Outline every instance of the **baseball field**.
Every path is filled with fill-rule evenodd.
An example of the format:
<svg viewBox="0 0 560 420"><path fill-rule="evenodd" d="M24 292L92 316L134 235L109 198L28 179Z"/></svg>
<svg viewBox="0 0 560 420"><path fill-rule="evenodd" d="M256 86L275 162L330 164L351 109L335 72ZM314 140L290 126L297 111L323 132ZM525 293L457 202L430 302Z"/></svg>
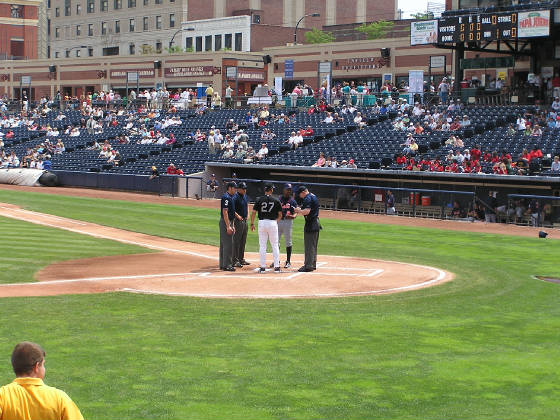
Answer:
<svg viewBox="0 0 560 420"><path fill-rule="evenodd" d="M440 228L385 223L325 218L319 244L319 254L391 260L435 267L454 274L453 280L427 288L391 294L314 299L216 299L121 292L34 297L0 298L0 384L9 383L14 378L8 358L16 342L26 339L40 343L47 351L47 384L66 390L88 419L197 419L276 418L343 419L374 418L495 419L560 418L560 285L539 280L533 276L560 277L560 240L537 238L536 232L521 237L514 228L503 233L469 232L469 225L452 231L443 221ZM218 210L192 205L120 200L52 194L14 189L0 189L0 202L36 212L169 239L197 243L201 247L218 244ZM0 216L0 284L34 282L38 271L60 261L137 254L149 255L159 252L132 242L124 243ZM294 253L302 253L302 220L295 220ZM257 234L249 234L248 250L257 251Z"/></svg>

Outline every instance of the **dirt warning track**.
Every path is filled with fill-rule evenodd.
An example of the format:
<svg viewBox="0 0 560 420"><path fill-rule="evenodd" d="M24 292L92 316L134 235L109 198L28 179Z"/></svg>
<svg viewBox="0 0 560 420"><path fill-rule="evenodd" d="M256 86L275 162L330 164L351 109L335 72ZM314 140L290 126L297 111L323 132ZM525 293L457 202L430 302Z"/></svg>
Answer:
<svg viewBox="0 0 560 420"><path fill-rule="evenodd" d="M247 253L247 259L254 264L232 272L224 272L217 269L218 251L216 247L158 237L22 209L13 205L0 203L0 216L7 217L96 237L137 245L160 252L142 254L115 256L63 261L49 265L36 273L36 283L0 284L0 297L19 296L41 296L65 294L98 293L121 291L139 293L210 298L319 298L393 293L413 290L436 285L452 279L452 274L436 268L403 263L360 258L329 256L319 256L317 270L310 273L296 272L304 257L296 254L292 259L294 268L284 270L280 273L268 272L262 275L256 272L258 257L257 253Z"/></svg>

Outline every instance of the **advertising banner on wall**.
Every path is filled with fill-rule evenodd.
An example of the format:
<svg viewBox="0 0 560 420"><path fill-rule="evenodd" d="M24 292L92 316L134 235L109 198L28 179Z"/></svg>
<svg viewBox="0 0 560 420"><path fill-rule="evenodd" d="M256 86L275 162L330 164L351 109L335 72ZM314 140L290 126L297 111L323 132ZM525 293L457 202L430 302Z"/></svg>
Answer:
<svg viewBox="0 0 560 420"><path fill-rule="evenodd" d="M518 15L518 29L517 33L519 38L549 36L550 32L550 10L537 10L539 11L519 12Z"/></svg>
<svg viewBox="0 0 560 420"><path fill-rule="evenodd" d="M418 93L423 97L424 87L424 72L420 70L410 70L409 73L409 103L412 104L414 103L414 95Z"/></svg>
<svg viewBox="0 0 560 420"><path fill-rule="evenodd" d="M411 22L410 41L410 45L423 45L435 43L437 42L438 28L438 20L427 20L425 21Z"/></svg>

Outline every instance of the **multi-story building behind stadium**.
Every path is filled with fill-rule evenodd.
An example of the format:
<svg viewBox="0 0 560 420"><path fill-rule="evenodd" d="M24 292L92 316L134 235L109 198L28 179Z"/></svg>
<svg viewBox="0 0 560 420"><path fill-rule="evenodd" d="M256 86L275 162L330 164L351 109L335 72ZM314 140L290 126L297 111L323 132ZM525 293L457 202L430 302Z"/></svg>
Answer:
<svg viewBox="0 0 560 420"><path fill-rule="evenodd" d="M41 0L25 0L3 1L0 1L0 59L33 59L45 57L47 49L47 42L45 30L45 13L44 2Z"/></svg>
<svg viewBox="0 0 560 420"><path fill-rule="evenodd" d="M284 44L290 39L288 27L310 28L368 22L382 19L393 20L397 13L397 0L47 0L49 47L49 56L53 58L90 57L121 55L151 54L164 51L181 27L191 28L192 32L188 36L192 41L190 48L185 35L173 43L196 50L197 36L202 40L201 49L208 51L215 50L215 45L208 49L205 37L215 35L206 33L226 17L250 16L248 22L255 34L253 42L244 41L240 38L236 45L235 38L236 32L224 33L219 45L234 51L256 51L271 44L263 44L262 39L276 40L276 45ZM227 35L231 35L232 41L228 41Z"/></svg>

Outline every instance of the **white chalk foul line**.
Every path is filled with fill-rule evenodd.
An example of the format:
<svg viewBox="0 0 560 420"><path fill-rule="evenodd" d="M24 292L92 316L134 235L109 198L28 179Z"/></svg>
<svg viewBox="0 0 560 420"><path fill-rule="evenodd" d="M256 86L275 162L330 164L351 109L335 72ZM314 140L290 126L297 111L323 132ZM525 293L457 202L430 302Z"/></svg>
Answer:
<svg viewBox="0 0 560 420"><path fill-rule="evenodd" d="M212 294L196 293L172 292L144 289L126 288L120 289L117 291L142 294L148 294L172 296L185 297L214 298L248 298L263 299L286 298L319 298L336 297L353 296L370 295L386 293L398 291L411 290L427 286L438 282L445 278L446 273L439 269L433 268L435 271L439 272L437 277L431 280L416 284L394 288L383 289L367 291L351 292L329 293L290 294Z"/></svg>
<svg viewBox="0 0 560 420"><path fill-rule="evenodd" d="M59 220L78 225L87 226L87 223L80 222L75 220L47 214L37 212L23 209L11 208L3 206L0 206L1 209L19 212L39 216L39 217L50 218L57 220Z"/></svg>

